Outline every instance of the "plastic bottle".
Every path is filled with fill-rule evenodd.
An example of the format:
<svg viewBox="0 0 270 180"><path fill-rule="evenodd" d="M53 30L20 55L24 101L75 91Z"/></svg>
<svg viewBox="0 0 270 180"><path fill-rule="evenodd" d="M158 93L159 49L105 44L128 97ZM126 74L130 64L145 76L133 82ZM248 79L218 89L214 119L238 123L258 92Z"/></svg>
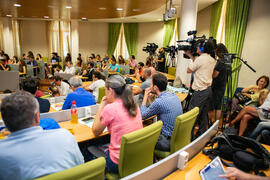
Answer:
<svg viewBox="0 0 270 180"><path fill-rule="evenodd" d="M78 112L76 104L76 101L72 101L71 112L71 123L74 124L78 124L78 113L76 112Z"/></svg>

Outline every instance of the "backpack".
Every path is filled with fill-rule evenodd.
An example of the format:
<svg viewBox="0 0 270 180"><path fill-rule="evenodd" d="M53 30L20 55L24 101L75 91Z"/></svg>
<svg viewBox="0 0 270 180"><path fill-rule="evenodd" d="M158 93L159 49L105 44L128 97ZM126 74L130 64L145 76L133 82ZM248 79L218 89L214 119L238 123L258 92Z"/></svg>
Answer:
<svg viewBox="0 0 270 180"><path fill-rule="evenodd" d="M253 139L241 136L229 134L220 134L205 144L205 148L203 149L203 153L207 155L213 160L216 156L219 156L224 164L228 166L235 166L243 171L248 172L252 170L257 174L259 173L259 170L264 170L269 168L270 162L270 155L268 151L259 143ZM228 163L223 160L232 161L233 164ZM214 149L214 146L217 142L217 145Z"/></svg>

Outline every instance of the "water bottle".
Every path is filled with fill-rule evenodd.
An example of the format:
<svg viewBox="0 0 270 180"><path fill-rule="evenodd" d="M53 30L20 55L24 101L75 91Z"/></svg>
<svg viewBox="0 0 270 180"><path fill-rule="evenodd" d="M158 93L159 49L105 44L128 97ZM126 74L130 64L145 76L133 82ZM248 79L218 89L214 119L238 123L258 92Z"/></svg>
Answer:
<svg viewBox="0 0 270 180"><path fill-rule="evenodd" d="M71 123L74 124L78 124L78 112L76 104L76 101L72 101L71 112Z"/></svg>

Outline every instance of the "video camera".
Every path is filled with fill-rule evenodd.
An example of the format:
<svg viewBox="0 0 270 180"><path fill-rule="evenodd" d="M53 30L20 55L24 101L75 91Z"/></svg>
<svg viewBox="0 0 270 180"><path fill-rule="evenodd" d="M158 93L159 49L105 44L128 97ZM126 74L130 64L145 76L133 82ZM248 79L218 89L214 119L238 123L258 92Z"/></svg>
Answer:
<svg viewBox="0 0 270 180"><path fill-rule="evenodd" d="M150 56L154 55L158 47L159 46L154 43L146 43L148 44L145 48L144 46L142 50L148 53L149 53Z"/></svg>
<svg viewBox="0 0 270 180"><path fill-rule="evenodd" d="M165 52L168 52L171 57L171 58L175 58L175 54L176 54L178 50L176 46L168 46L163 48Z"/></svg>
<svg viewBox="0 0 270 180"><path fill-rule="evenodd" d="M189 43L188 45L186 44L182 45L184 44L178 44L178 45L177 49L180 50L189 50L193 56L199 56L197 52L198 41L202 41L201 40L205 41L207 40L205 35L204 35L200 37L198 37L196 36L197 32L195 29L194 31L190 31L187 33L189 37L190 36L192 35L193 36L185 40L180 40L176 42L180 43L184 42ZM189 58L186 54L185 55L184 53L184 58L190 59Z"/></svg>

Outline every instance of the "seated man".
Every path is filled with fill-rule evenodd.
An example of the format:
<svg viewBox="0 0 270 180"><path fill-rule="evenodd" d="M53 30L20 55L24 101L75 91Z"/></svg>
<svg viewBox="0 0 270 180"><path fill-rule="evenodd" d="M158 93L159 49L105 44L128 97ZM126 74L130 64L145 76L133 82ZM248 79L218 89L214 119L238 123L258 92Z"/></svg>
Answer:
<svg viewBox="0 0 270 180"><path fill-rule="evenodd" d="M74 136L66 130L62 129L48 130L43 130L39 125L40 120L38 103L34 96L27 92L21 91L13 94L3 99L1 107L1 113L5 124L7 128L11 133L6 139L0 141L0 179L3 180L8 179L17 180L23 180L32 179L49 174L61 171L84 163L84 160Z"/></svg>
<svg viewBox="0 0 270 180"><path fill-rule="evenodd" d="M174 128L176 117L182 114L182 106L180 101L176 94L167 92L166 90L168 81L167 82L167 77L160 73L156 73L156 74L152 76L151 87L146 89L145 92L141 108L142 119L146 119L152 116L157 115L158 120L161 120L163 123L163 125L159 139L156 146L156 149L164 151L169 151L170 149L170 139L172 135ZM157 96L153 103L152 103L147 109L146 104L148 97L152 94Z"/></svg>
<svg viewBox="0 0 270 180"><path fill-rule="evenodd" d="M255 139L257 139L261 134L261 139L263 144L265 144L270 145L270 119L267 120L269 121L262 122L261 121L253 131L249 137Z"/></svg>
<svg viewBox="0 0 270 180"><path fill-rule="evenodd" d="M105 81L102 79L105 79L101 73L97 71L96 70L93 74L92 79L93 79L93 83L88 87L85 87L85 90L90 91L92 92L95 97L96 102L97 101L99 96L99 89L100 87L104 87L105 85Z"/></svg>
<svg viewBox="0 0 270 180"><path fill-rule="evenodd" d="M55 84L59 91L60 95L61 96L65 96L70 92L72 91L68 83L64 82L60 76L55 76L54 81Z"/></svg>
<svg viewBox="0 0 270 180"><path fill-rule="evenodd" d="M22 85L22 89L25 91L29 92L34 95L35 95L35 94L37 90L38 84L36 80L32 78L28 78L24 80L23 80L21 84ZM37 100L39 104L40 112L41 113L45 113L49 112L50 108L50 103L47 99L39 98L41 97L36 97Z"/></svg>
<svg viewBox="0 0 270 180"><path fill-rule="evenodd" d="M28 56L29 60L27 63L29 65L31 65L35 67L39 65L38 64L36 60L35 60L33 55L30 55Z"/></svg>
<svg viewBox="0 0 270 180"><path fill-rule="evenodd" d="M269 91L268 94L266 98L262 98L266 96L264 96L264 92L261 92L260 95L259 100L259 104L263 104L258 108L252 106L248 106L244 107L236 117L236 118L231 121L230 125L234 125L236 122L241 121L240 124L240 126L238 134L239 136L243 136L244 133L247 127L249 121L253 119L260 119L260 121L266 121L270 119L270 113L267 112L270 110L270 95Z"/></svg>
<svg viewBox="0 0 270 180"><path fill-rule="evenodd" d="M145 68L147 69L144 69L142 73L142 77L145 81L139 86L141 87L133 87L133 93L134 95L138 95L139 93L139 104L141 104L143 100L144 96L145 89L150 87L151 85L151 70L149 68Z"/></svg>
<svg viewBox="0 0 270 180"><path fill-rule="evenodd" d="M69 60L68 62L67 60L65 69L64 73L75 75L75 69L72 65L72 64Z"/></svg>
<svg viewBox="0 0 270 180"><path fill-rule="evenodd" d="M78 107L82 107L86 106L95 105L96 103L94 96L89 92L84 90L84 89L82 86L82 81L79 76L72 76L74 77L70 78L69 82L71 86L71 87L74 92L68 94L63 105L62 110L69 109L70 109L72 105L72 101L76 101L77 108Z"/></svg>
<svg viewBox="0 0 270 180"><path fill-rule="evenodd" d="M60 64L55 65L56 67L55 68L55 72L59 73L63 73L63 72L62 68Z"/></svg>

